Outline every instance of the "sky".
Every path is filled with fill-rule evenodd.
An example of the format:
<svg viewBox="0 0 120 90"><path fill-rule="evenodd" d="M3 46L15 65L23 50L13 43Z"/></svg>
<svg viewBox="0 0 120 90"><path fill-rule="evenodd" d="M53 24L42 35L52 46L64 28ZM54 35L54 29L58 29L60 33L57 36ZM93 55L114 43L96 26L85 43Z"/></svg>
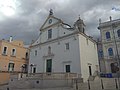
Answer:
<svg viewBox="0 0 120 90"><path fill-rule="evenodd" d="M86 26L85 30L86 30L87 35L89 35L95 38L96 38L100 37L100 33L98 29L97 28L99 24L99 18L101 18L102 22L109 21L109 17L112 16L112 19L119 19L120 17L120 0L0 0L0 39L4 39L8 40L10 36L13 36L13 39L22 40L23 40L25 44L30 44L32 40L36 40L37 39L39 34L39 30L42 25L48 16L49 14L49 10L52 9L53 9L54 16L58 18L63 20L66 23L71 25L71 27L74 23L79 17L80 14L81 19L83 19Z"/></svg>

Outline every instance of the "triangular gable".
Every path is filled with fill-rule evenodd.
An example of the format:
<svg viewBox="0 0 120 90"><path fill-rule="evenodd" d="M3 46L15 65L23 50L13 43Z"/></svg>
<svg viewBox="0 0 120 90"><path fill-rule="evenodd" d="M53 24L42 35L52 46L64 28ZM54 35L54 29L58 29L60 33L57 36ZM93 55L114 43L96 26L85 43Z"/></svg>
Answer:
<svg viewBox="0 0 120 90"><path fill-rule="evenodd" d="M62 20L57 18L52 15L49 15L45 22L40 29L40 31L46 28L56 24L59 23L63 22L62 21Z"/></svg>

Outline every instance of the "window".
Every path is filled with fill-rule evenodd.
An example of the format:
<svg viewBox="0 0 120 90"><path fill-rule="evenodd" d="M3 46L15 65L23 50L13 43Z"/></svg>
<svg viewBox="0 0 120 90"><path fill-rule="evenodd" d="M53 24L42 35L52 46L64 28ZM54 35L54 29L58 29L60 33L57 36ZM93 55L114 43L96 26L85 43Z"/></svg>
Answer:
<svg viewBox="0 0 120 90"><path fill-rule="evenodd" d="M35 50L35 56L37 56L37 50Z"/></svg>
<svg viewBox="0 0 120 90"><path fill-rule="evenodd" d="M52 22L52 19L49 19L49 24L53 23Z"/></svg>
<svg viewBox="0 0 120 90"><path fill-rule="evenodd" d="M110 36L110 32L106 32L106 39L110 39L111 37Z"/></svg>
<svg viewBox="0 0 120 90"><path fill-rule="evenodd" d="M66 65L66 71L67 73L70 72L70 65Z"/></svg>
<svg viewBox="0 0 120 90"><path fill-rule="evenodd" d="M120 37L120 28L117 32L118 37Z"/></svg>
<svg viewBox="0 0 120 90"><path fill-rule="evenodd" d="M12 49L12 54L10 55L15 56L16 50L14 49Z"/></svg>
<svg viewBox="0 0 120 90"><path fill-rule="evenodd" d="M36 73L36 67L33 68L33 73Z"/></svg>
<svg viewBox="0 0 120 90"><path fill-rule="evenodd" d="M93 67L89 66L89 75L92 76L92 68Z"/></svg>
<svg viewBox="0 0 120 90"><path fill-rule="evenodd" d="M9 63L8 67L8 71L14 71L14 63Z"/></svg>
<svg viewBox="0 0 120 90"><path fill-rule="evenodd" d="M4 47L3 50L3 55L7 55L7 47Z"/></svg>
<svg viewBox="0 0 120 90"><path fill-rule="evenodd" d="M52 29L48 30L48 39L51 39L52 37Z"/></svg>
<svg viewBox="0 0 120 90"><path fill-rule="evenodd" d="M66 43L66 50L69 50L69 43Z"/></svg>
<svg viewBox="0 0 120 90"><path fill-rule="evenodd" d="M46 59L46 72L52 72L52 59L48 59L47 61Z"/></svg>
<svg viewBox="0 0 120 90"><path fill-rule="evenodd" d="M103 51L101 50L99 50L98 54L99 58L102 58L103 56Z"/></svg>
<svg viewBox="0 0 120 90"><path fill-rule="evenodd" d="M113 49L111 48L109 48L108 51L109 56L113 56Z"/></svg>

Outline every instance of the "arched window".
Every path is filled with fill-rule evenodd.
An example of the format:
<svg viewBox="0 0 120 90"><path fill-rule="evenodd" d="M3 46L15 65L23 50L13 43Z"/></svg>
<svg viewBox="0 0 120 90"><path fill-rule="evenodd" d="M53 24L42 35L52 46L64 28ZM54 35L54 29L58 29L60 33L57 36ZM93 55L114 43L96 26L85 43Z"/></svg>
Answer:
<svg viewBox="0 0 120 90"><path fill-rule="evenodd" d="M99 50L98 54L99 58L102 58L103 56L103 51L101 50Z"/></svg>
<svg viewBox="0 0 120 90"><path fill-rule="evenodd" d="M110 32L106 32L106 39L110 39L111 37L110 36Z"/></svg>
<svg viewBox="0 0 120 90"><path fill-rule="evenodd" d="M113 56L113 49L111 48L109 48L108 51L109 56Z"/></svg>
<svg viewBox="0 0 120 90"><path fill-rule="evenodd" d="M120 37L120 28L117 32L118 37Z"/></svg>

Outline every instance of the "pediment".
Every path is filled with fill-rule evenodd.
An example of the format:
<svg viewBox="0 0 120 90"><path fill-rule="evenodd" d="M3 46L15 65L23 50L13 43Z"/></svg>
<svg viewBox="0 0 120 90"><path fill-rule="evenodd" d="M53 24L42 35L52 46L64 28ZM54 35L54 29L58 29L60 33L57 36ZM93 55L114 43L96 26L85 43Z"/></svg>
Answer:
<svg viewBox="0 0 120 90"><path fill-rule="evenodd" d="M40 29L41 32L43 29L44 29L54 25L58 24L62 22L62 20L57 18L52 15L49 15L45 22Z"/></svg>

